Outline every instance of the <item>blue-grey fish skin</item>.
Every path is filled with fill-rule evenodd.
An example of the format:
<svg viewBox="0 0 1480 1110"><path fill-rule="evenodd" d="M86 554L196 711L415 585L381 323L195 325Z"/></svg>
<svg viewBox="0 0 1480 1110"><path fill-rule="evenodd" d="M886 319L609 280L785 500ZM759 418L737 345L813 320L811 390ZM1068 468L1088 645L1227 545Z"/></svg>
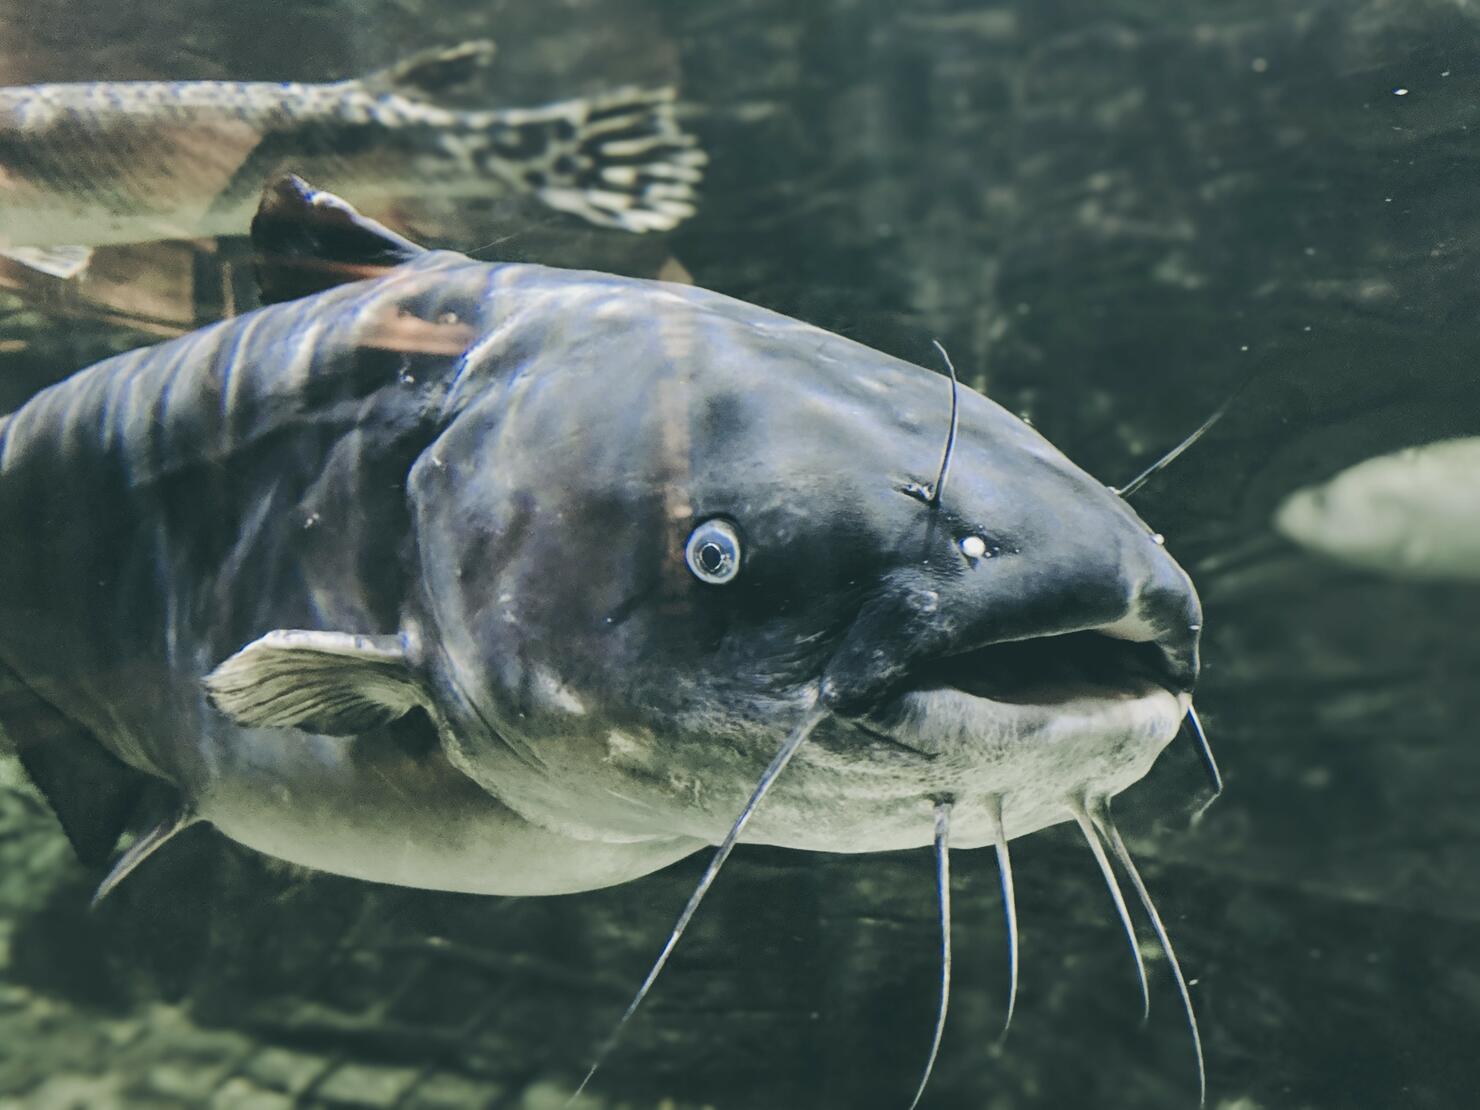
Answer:
<svg viewBox="0 0 1480 1110"><path fill-rule="evenodd" d="M705 155L675 121L673 89L629 89L527 109L462 110L441 105L423 89L405 86L393 72L364 79L318 84L290 82L97 82L0 88L0 249L65 245L87 246L240 233L249 221L264 181L288 170L374 205L408 197L496 197L524 193L596 225L638 232L666 230L693 213Z"/></svg>
<svg viewBox="0 0 1480 1110"><path fill-rule="evenodd" d="M436 253L387 281L346 286L307 300L275 305L170 342L109 359L40 394L0 424L0 517L13 541L0 552L0 657L48 701L59 705L132 765L178 782L193 776L194 748L158 731L158 721L194 722L206 711L198 677L265 627L395 628L406 595L402 567L386 556L407 533L403 477L438 425L442 400L468 335L479 326L487 267ZM447 336L434 353L415 353L396 334L412 318Z"/></svg>
<svg viewBox="0 0 1480 1110"><path fill-rule="evenodd" d="M0 749L17 748L81 853L79 826L119 795L117 821L135 821L141 782L173 791L178 812L198 813L228 836L280 858L350 876L433 889L520 895L560 893L625 882L696 851L703 842L674 833L625 844L573 839L528 822L448 762L427 719L415 716L349 739L235 725L209 704L202 678L245 643L274 628L341 628L393 634L416 608L417 569L406 481L414 463L457 412L466 353L509 306L491 293L500 273L520 287L511 300L527 305L569 277L539 267L490 265L434 251L378 279L267 307L160 345L108 359L35 396L0 422L0 529L18 540L0 550ZM100 816L93 863L105 858L119 831Z"/></svg>

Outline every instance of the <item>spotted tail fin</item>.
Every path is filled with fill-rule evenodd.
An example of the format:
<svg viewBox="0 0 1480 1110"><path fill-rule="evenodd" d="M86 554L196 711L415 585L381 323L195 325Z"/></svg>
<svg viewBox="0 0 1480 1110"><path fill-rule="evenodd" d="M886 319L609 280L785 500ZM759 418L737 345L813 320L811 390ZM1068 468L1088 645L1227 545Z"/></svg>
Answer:
<svg viewBox="0 0 1480 1110"><path fill-rule="evenodd" d="M658 89L624 89L605 95L562 102L537 109L488 113L482 124L490 142L488 169L521 190L530 191L548 206L580 217L595 225L634 232L665 231L694 214L706 156L694 137L681 129L675 113L675 91L671 87Z"/></svg>

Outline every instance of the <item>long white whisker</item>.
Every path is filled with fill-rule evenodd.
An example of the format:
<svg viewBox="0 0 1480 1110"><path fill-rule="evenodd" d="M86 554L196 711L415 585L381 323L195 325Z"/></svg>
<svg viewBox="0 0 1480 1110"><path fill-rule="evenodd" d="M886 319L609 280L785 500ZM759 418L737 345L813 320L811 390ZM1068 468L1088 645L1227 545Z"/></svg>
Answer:
<svg viewBox="0 0 1480 1110"><path fill-rule="evenodd" d="M1014 884L1008 844L1003 823L1001 798L997 797L988 800L988 812L993 822L995 846L1004 911L1009 960L1009 992L1004 1023L998 1039L1005 1038L1012 1022L1018 990L1019 970L1019 939Z"/></svg>
<svg viewBox="0 0 1480 1110"><path fill-rule="evenodd" d="M1097 832L1086 812L1085 803L1078 799L1070 798L1069 807L1099 867L1127 937L1136 966L1143 1000L1143 1025L1149 1017L1149 987L1146 969L1139 947L1135 929L1117 879Z"/></svg>
<svg viewBox="0 0 1480 1110"><path fill-rule="evenodd" d="M803 742L829 712L814 700L801 721L788 737L763 773L746 804L719 846L674 926L667 941L650 971L610 1035L600 1048L587 1073L566 1104L568 1108L582 1093L615 1046L625 1027L651 989L697 909L760 803Z"/></svg>
<svg viewBox="0 0 1480 1110"><path fill-rule="evenodd" d="M1120 834L1111 819L1107 798L1091 799L1091 815L1097 827L1105 836L1114 854L1130 880L1150 920L1173 973L1183 1002L1195 1053L1199 1086L1199 1107L1206 1105L1206 1076L1203 1049L1195 1012L1189 989L1165 926Z"/></svg>
<svg viewBox="0 0 1480 1110"><path fill-rule="evenodd" d="M948 1012L951 975L951 909L949 855L949 830L951 801L940 801L935 808L934 846L941 936L941 975L938 1013L930 1050L921 1080L908 1110L915 1110L922 1098L934 1067L942 1040Z"/></svg>

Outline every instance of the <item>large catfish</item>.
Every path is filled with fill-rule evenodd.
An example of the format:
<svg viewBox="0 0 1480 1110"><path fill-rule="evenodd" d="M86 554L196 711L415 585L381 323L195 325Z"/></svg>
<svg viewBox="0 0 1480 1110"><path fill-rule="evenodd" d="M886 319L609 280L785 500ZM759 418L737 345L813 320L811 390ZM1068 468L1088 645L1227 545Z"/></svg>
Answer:
<svg viewBox="0 0 1480 1110"><path fill-rule="evenodd" d="M254 225L267 307L161 345L109 359L38 395L0 425L0 637L4 730L85 860L105 858L128 828L143 830L107 880L113 883L184 824L201 820L250 848L312 868L420 888L531 895L583 890L634 879L709 845L720 845L663 958L737 839L839 853L935 846L944 873L947 848L995 847L1006 881L1009 839L1076 820L1102 865L1128 932L1133 932L1104 848L1119 856L1165 945L1165 932L1108 816L1107 800L1142 777L1182 725L1198 669L1199 601L1187 576L1127 504L997 404L936 374L795 320L698 288L423 251L293 178L272 187Z"/></svg>

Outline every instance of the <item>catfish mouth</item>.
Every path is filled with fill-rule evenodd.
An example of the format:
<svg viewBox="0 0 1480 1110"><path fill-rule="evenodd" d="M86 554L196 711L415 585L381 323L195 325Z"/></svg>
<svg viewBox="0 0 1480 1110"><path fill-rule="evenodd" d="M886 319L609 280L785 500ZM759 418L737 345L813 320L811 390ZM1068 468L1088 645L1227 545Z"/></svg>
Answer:
<svg viewBox="0 0 1480 1110"><path fill-rule="evenodd" d="M923 663L914 668L903 689L913 691L952 688L977 698L1004 704L1050 706L1087 697L1133 695L1153 686L1173 691L1184 685L1173 673L1163 650L1156 642L1123 640L1097 631L1081 631L988 645Z"/></svg>
<svg viewBox="0 0 1480 1110"><path fill-rule="evenodd" d="M852 719L855 726L875 740L932 758L970 737L1016 732L1021 727L1030 731L1056 716L1087 721L1124 714L1115 709L1159 695L1177 697L1190 688L1189 676L1174 665L1174 651L1156 641L1128 640L1103 631L1087 630L1001 642L916 662L901 681L869 711Z"/></svg>

